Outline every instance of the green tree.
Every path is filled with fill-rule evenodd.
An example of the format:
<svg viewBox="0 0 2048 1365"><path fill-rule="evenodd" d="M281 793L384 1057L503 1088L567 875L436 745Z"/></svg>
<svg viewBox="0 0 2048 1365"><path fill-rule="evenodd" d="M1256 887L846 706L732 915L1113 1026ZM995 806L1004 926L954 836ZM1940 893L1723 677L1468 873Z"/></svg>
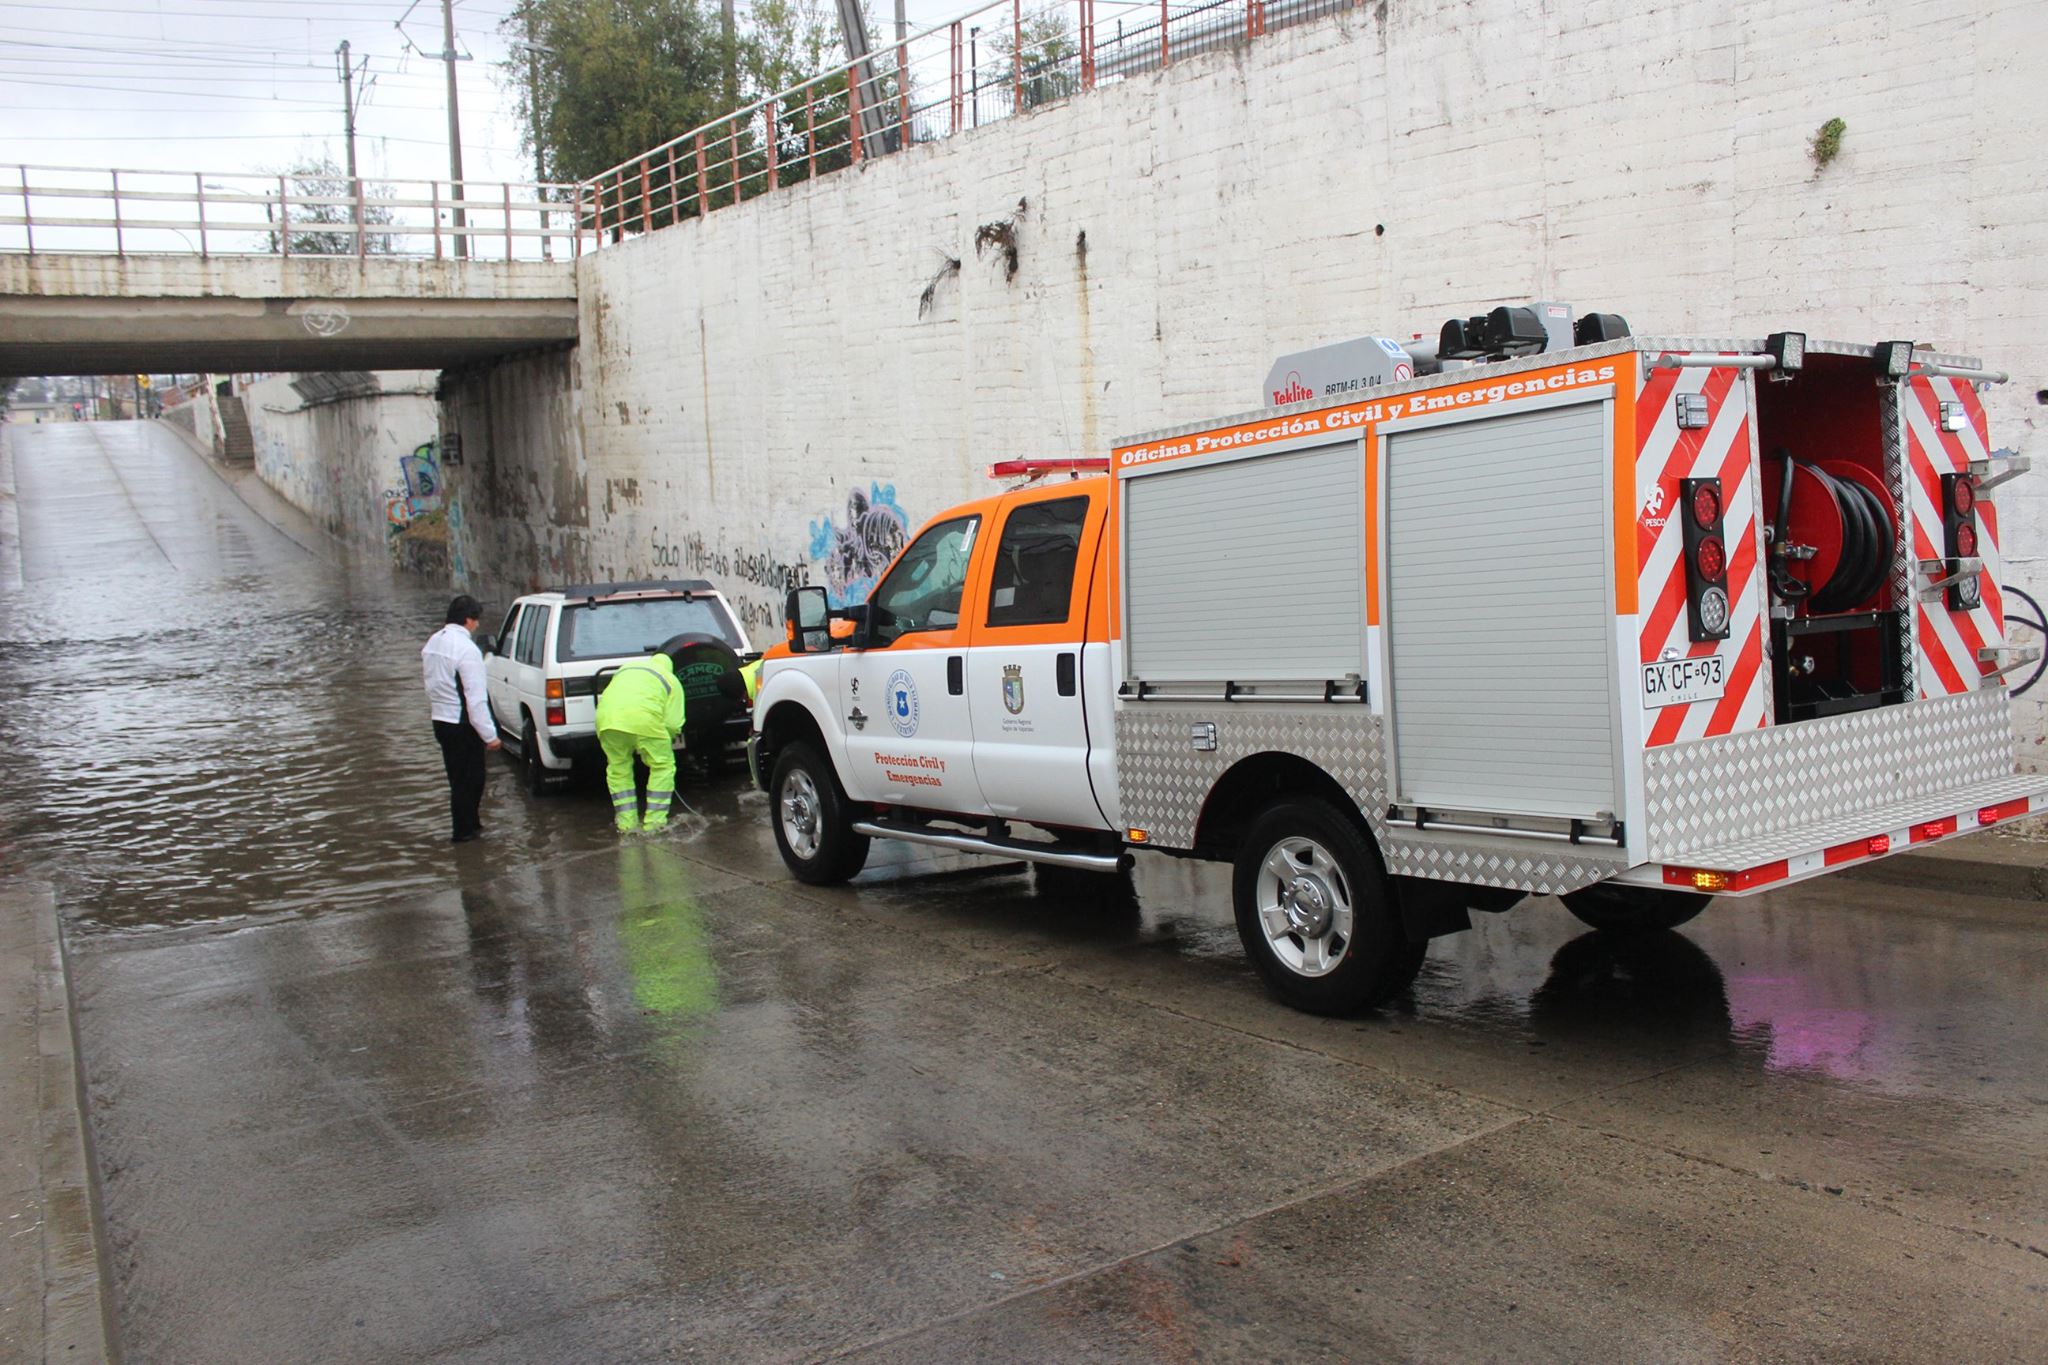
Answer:
<svg viewBox="0 0 2048 1365"><path fill-rule="evenodd" d="M522 0L501 26L507 37L532 43L532 69L526 48L516 48L502 65L502 77L515 96L529 151L537 148L551 180L581 182L630 160L724 113L728 65L737 56L723 36L717 15L694 0ZM681 200L681 217L694 212L694 167L678 156L672 197L667 156L649 160L649 200L642 205L637 180L629 186L629 202L603 206L633 227L649 218L658 226L669 222L671 202Z"/></svg>
<svg viewBox="0 0 2048 1365"><path fill-rule="evenodd" d="M352 256L357 254L355 189L345 172L330 156L306 155L280 173L288 182L282 230L274 217L267 235L267 249L274 254L280 250L280 239L288 229L289 253L296 255ZM389 226L395 219L390 207L378 201L392 196L389 187L366 187L362 207L364 227ZM362 250L366 254L392 254L398 246L390 233L365 232Z"/></svg>
<svg viewBox="0 0 2048 1365"><path fill-rule="evenodd" d="M1021 74L1022 107L1027 109L1071 95L1080 89L1080 44L1065 11L1047 10L1023 16L1021 27L1021 64L1015 36L1008 25L1000 27L992 43L999 60L999 78L1006 86Z"/></svg>

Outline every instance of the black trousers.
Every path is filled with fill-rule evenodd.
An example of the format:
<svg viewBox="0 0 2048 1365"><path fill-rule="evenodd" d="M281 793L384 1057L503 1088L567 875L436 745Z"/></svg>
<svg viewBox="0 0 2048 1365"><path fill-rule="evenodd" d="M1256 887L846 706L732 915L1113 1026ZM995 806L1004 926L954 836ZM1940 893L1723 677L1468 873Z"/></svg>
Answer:
<svg viewBox="0 0 2048 1365"><path fill-rule="evenodd" d="M458 840L481 830L479 810L486 776L486 748L473 727L464 721L455 723L435 721L433 727L442 752L450 789L451 837Z"/></svg>

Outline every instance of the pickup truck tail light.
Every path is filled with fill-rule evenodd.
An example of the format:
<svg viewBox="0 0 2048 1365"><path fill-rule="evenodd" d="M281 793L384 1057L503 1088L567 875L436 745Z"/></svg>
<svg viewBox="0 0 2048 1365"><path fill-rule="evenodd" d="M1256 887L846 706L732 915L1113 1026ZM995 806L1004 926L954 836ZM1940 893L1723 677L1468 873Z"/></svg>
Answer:
<svg viewBox="0 0 2048 1365"><path fill-rule="evenodd" d="M1942 475L1945 552L1950 560L1949 571L1956 574L1962 568L1958 560L1977 557L1979 536L1976 515L1974 482L1970 474L1962 473ZM1951 583L1946 592L1946 606L1950 612L1965 612L1975 609L1982 601L1981 575L1971 574Z"/></svg>
<svg viewBox="0 0 2048 1365"><path fill-rule="evenodd" d="M1680 504L1690 513L1682 518L1689 633L1692 642L1728 639L1732 612L1727 583L1727 556L1722 527L1724 502L1719 478L1683 479Z"/></svg>
<svg viewBox="0 0 2048 1365"><path fill-rule="evenodd" d="M546 723L551 726L566 725L565 685L561 679L549 679L546 683Z"/></svg>

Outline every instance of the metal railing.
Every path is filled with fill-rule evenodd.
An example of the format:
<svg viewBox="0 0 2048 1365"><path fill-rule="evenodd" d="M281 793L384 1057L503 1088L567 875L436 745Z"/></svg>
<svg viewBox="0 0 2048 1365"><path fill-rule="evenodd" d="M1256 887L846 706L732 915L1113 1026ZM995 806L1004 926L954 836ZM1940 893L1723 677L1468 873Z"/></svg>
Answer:
<svg viewBox="0 0 2048 1365"><path fill-rule="evenodd" d="M1046 104L1361 5L1364 0L1128 0L990 0L981 7L745 105L578 184L348 178L338 174L223 174L0 165L0 252L48 252L523 260L568 258L920 144L935 142Z"/></svg>
<svg viewBox="0 0 2048 1365"><path fill-rule="evenodd" d="M592 234L589 251L913 146L938 140L1207 52L1246 44L1267 32L1357 7L1363 0L1215 0L1183 5L1161 0L992 0L978 9L836 66L669 140L592 178L580 187L578 227Z"/></svg>
<svg viewBox="0 0 2048 1365"><path fill-rule="evenodd" d="M585 241L576 228L577 185L465 181L458 188L447 181L133 170L0 165L0 251L41 253L307 256L330 258L394 257L490 260L573 258Z"/></svg>

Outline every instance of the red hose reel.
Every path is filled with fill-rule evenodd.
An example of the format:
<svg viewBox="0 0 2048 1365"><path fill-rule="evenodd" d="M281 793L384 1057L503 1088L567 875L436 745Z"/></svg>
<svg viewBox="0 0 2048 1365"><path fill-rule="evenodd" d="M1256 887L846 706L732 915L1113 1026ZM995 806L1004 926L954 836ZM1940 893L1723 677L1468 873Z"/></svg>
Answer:
<svg viewBox="0 0 2048 1365"><path fill-rule="evenodd" d="M1773 589L1780 599L1804 606L1806 614L1830 614L1876 608L1885 589L1899 528L1897 506L1879 476L1848 460L1795 461L1783 451L1764 462L1764 506L1775 527ZM1792 474L1789 503L1783 495L1786 469Z"/></svg>

